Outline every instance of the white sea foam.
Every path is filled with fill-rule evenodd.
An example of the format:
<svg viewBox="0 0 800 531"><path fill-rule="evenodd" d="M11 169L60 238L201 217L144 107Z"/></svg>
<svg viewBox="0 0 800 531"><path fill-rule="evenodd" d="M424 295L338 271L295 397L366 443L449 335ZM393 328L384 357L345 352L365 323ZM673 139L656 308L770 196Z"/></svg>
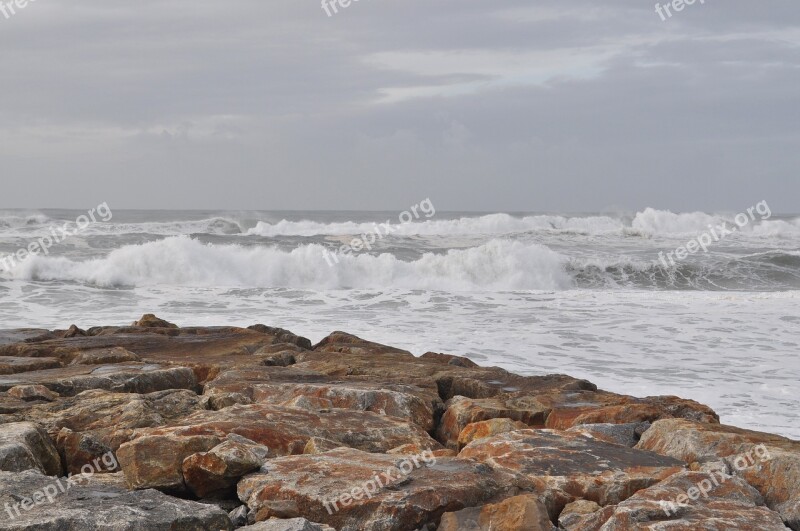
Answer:
<svg viewBox="0 0 800 531"><path fill-rule="evenodd" d="M11 271L16 279L73 281L99 286L138 286L145 285L285 287L328 289L396 287L410 289L461 290L513 290L517 289L550 290L568 288L571 281L565 271L563 257L543 246L495 239L478 247L462 250L451 250L443 254L427 253L414 262L402 261L390 254L341 256L337 267L329 267L323 257L323 247L315 244L304 245L287 252L271 247L252 247L204 244L188 237L171 237L160 241L122 247L111 252L107 257L83 261L75 261L67 258L34 256Z"/></svg>

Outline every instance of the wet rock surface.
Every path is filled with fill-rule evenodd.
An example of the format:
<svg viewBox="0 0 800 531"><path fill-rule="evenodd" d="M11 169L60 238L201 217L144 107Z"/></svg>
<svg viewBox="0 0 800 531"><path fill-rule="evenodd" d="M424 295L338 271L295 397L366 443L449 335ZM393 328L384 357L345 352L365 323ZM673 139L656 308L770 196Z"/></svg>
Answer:
<svg viewBox="0 0 800 531"><path fill-rule="evenodd" d="M149 313L129 326L0 331L0 509L7 502L15 518L0 519L0 529L245 529L281 531L407 531L582 529L800 529L800 442L722 425L709 407L673 396L637 398L601 391L588 381L563 375L519 376L498 368L485 368L458 354L429 352L419 355L337 331L316 344L280 327L179 327ZM46 497L42 492L67 474L73 474L69 488ZM30 508L13 508L30 498Z"/></svg>

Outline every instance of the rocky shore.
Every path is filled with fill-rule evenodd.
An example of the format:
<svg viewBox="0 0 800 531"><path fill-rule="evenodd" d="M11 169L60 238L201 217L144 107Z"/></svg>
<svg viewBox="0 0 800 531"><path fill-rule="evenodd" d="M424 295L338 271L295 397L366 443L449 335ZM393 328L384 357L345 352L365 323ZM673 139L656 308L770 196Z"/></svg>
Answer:
<svg viewBox="0 0 800 531"><path fill-rule="evenodd" d="M269 326L181 328L148 314L131 326L0 331L0 530L186 530L319 531L490 530L494 531L667 529L674 530L800 530L800 442L720 424L718 415L706 405L672 396L636 398L598 390L592 383L560 374L523 377L498 368L484 368L461 356L430 352L421 356L336 331L317 344L289 331Z"/></svg>

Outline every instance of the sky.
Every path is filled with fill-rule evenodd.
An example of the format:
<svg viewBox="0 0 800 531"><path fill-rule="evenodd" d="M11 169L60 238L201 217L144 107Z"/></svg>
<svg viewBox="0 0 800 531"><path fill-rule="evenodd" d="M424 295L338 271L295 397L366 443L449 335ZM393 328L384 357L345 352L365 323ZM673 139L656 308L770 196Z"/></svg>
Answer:
<svg viewBox="0 0 800 531"><path fill-rule="evenodd" d="M680 211L741 211L765 199L775 212L800 213L800 4L795 0L699 0L669 17L658 15L652 0L358 0L328 17L319 0L34 0L0 23L0 208L88 208L105 201L114 209L400 210L429 197L440 210L584 212L635 211L650 207Z"/></svg>

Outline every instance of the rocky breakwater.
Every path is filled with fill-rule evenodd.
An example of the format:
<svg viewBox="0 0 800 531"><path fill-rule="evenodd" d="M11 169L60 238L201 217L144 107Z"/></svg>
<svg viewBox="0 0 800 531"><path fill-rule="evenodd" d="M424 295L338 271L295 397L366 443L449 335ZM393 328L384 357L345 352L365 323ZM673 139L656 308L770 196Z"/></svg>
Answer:
<svg viewBox="0 0 800 531"><path fill-rule="evenodd" d="M0 331L0 529L80 530L109 529L327 531L480 530L496 531L665 529L680 530L800 530L800 442L721 425L718 416L705 405L671 396L637 398L601 391L589 382L564 375L519 376L498 368L481 368L465 357L431 352L419 356L336 331L316 345L288 331L268 326L181 328L148 314L131 326Z"/></svg>

